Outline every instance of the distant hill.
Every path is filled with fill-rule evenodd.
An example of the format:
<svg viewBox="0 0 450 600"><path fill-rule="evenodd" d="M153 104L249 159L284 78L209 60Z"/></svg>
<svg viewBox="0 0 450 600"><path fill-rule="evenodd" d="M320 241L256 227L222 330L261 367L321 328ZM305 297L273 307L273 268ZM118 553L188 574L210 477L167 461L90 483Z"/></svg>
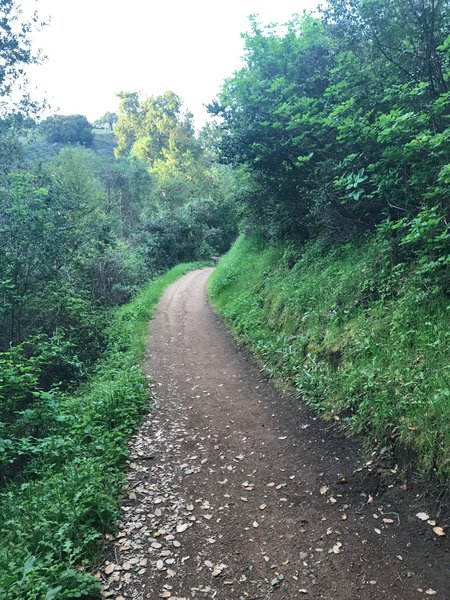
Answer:
<svg viewBox="0 0 450 600"><path fill-rule="evenodd" d="M34 134L27 139L23 139L26 161L33 162L37 160L47 161L56 156L65 145L61 143L48 143L41 134ZM110 130L93 128L94 143L91 148L96 154L107 157L113 157L116 144L116 138L114 132Z"/></svg>

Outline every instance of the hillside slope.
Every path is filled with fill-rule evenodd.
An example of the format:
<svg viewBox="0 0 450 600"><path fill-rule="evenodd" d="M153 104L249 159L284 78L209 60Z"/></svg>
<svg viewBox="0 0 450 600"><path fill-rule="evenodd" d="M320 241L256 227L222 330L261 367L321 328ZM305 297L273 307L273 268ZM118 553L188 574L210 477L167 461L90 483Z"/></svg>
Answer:
<svg viewBox="0 0 450 600"><path fill-rule="evenodd" d="M417 265L402 263L392 267L387 245L375 238L367 237L358 244L346 244L329 249L323 239L298 247L281 243L268 246L257 239L241 237L221 261L210 282L210 296L214 305L241 341L248 345L262 361L266 373L295 388L298 396L328 418L339 420L349 432L363 434L369 446L383 452L390 450L431 479L442 484L450 480L450 404L449 299L442 289L424 279Z"/></svg>

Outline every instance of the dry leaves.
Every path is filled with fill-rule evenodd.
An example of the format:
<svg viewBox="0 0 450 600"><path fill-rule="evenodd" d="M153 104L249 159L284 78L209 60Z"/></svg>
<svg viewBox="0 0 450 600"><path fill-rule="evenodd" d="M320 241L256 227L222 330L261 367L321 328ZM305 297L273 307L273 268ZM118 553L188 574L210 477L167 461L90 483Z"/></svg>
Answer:
<svg viewBox="0 0 450 600"><path fill-rule="evenodd" d="M427 521L430 518L428 514L424 512L420 512L416 514L416 516L417 518L423 521Z"/></svg>

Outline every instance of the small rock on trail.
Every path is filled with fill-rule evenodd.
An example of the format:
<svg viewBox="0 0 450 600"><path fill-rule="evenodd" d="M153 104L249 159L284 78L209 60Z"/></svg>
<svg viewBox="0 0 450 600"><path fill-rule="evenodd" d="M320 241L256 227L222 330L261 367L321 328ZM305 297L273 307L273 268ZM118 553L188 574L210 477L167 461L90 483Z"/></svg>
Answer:
<svg viewBox="0 0 450 600"><path fill-rule="evenodd" d="M337 600L409 600L434 594L439 599L449 598L447 589L449 570L446 540L427 531L414 512L393 496L370 493L355 475L362 469L357 447L291 397L281 395L261 374L253 359L236 344L207 304L205 288L211 268L189 273L165 291L151 328L151 341L146 367L155 395L155 409L149 413L133 443L118 535L109 539L109 556L98 573L104 585L103 597L128 600L164 598L175 600L207 599L228 600L253 600L277 597L287 600L302 598Z"/></svg>

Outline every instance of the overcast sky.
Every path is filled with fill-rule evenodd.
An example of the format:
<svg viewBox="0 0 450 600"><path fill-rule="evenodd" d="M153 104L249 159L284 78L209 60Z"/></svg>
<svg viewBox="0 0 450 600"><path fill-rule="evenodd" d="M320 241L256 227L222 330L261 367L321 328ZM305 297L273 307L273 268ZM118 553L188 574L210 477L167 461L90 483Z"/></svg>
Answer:
<svg viewBox="0 0 450 600"><path fill-rule="evenodd" d="M33 85L51 101L53 109L59 109L64 114L83 113L92 121L108 110L117 111L116 93L120 91L140 91L143 96L158 94L170 89L180 95L195 116L197 125L201 125L206 115L203 105L215 98L223 80L239 68L243 45L240 33L248 29L248 14L257 13L262 22L285 22L291 15L315 7L316 0L159 0L36 0L40 18L50 19L50 24L40 33L34 36L36 45L42 48L48 58L41 66L31 68L30 77ZM35 6L34 0L23 0L24 5Z"/></svg>

